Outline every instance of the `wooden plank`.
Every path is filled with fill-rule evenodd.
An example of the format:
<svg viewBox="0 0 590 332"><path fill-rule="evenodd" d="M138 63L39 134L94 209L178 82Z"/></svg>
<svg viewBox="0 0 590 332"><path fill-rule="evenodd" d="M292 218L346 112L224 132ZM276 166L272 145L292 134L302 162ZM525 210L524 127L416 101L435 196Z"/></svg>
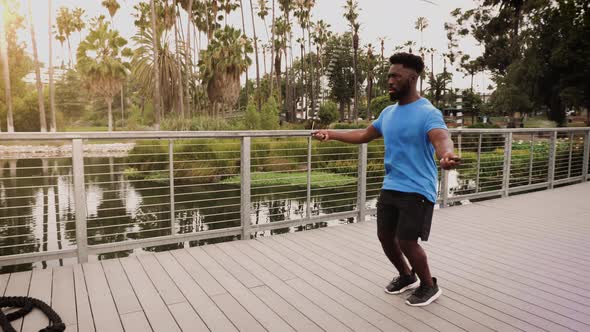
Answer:
<svg viewBox="0 0 590 332"><path fill-rule="evenodd" d="M28 296L42 301L51 306L52 281L53 273L52 269L33 269ZM36 332L48 326L49 321L46 315L38 308L34 308L31 312L24 317L23 324L21 331L26 332Z"/></svg>
<svg viewBox="0 0 590 332"><path fill-rule="evenodd" d="M59 315L66 326L71 328L71 326L77 326L76 302L73 267L69 266L59 267L53 268L52 293L51 305L54 311Z"/></svg>
<svg viewBox="0 0 590 332"><path fill-rule="evenodd" d="M252 251L236 260L245 268L246 268L276 293L280 295L283 299L316 324L325 331L349 331L351 330L333 317L327 312L297 292L278 277L269 272L266 268L255 263L249 258L256 255L261 256L260 253L255 253ZM244 243L249 243L257 241L245 241ZM244 249L240 249L239 252L242 254Z"/></svg>
<svg viewBox="0 0 590 332"><path fill-rule="evenodd" d="M353 245L354 250L347 250L346 247L350 247L352 240L352 236L358 237L358 232L350 235L348 238L344 239L340 246L333 244L334 250L341 250L344 255L352 257L359 252L359 248ZM454 304L444 300L444 295L438 302L444 306L449 307L452 305L452 310L460 312L463 316L465 312L470 312L470 308L468 306L464 306L460 304ZM328 238L330 234L335 232L324 232L321 237L324 243L329 242ZM493 322L496 326L498 323L495 318L490 319L481 319L477 321L479 322L486 321ZM432 262L432 257L437 255L431 255L431 266L435 266ZM427 309L437 308L438 307L432 306L428 306ZM298 238L298 243L303 243L305 242ZM445 315L451 319L452 315L447 314ZM364 258L354 258L357 259L371 259L367 257ZM455 319L463 319L460 317L456 316ZM462 324L471 324L466 321ZM450 320L454 322L456 320ZM491 325L490 328L494 328Z"/></svg>
<svg viewBox="0 0 590 332"><path fill-rule="evenodd" d="M267 286L261 286L250 289L251 291L259 297L265 304L271 308L297 331L322 331L319 327L302 314L273 291Z"/></svg>
<svg viewBox="0 0 590 332"><path fill-rule="evenodd" d="M184 268L193 278L206 293L207 295L211 296L228 293L211 275L211 274L198 263L192 257L186 250L175 250L171 252L174 257Z"/></svg>
<svg viewBox="0 0 590 332"><path fill-rule="evenodd" d="M73 266L74 280L75 294L76 302L77 324L78 330L83 331L87 331L94 332L95 330L94 318L93 317L86 283L83 270L82 265L77 264Z"/></svg>
<svg viewBox="0 0 590 332"><path fill-rule="evenodd" d="M240 331L255 332L261 332L266 331L255 318L250 315L247 310L234 299L231 295L226 293L218 295L212 297L212 299L217 305Z"/></svg>
<svg viewBox="0 0 590 332"><path fill-rule="evenodd" d="M136 256L146 271L149 271L148 275L164 301L168 305L186 302L186 298L182 294L182 293L159 263L153 254L144 254Z"/></svg>
<svg viewBox="0 0 590 332"><path fill-rule="evenodd" d="M196 313L188 302L183 302L181 303L176 303L168 306L170 311L175 319L181 330L185 332L194 331L209 331L206 325Z"/></svg>
<svg viewBox="0 0 590 332"><path fill-rule="evenodd" d="M370 280L373 276L370 272L358 267L350 266L344 267L337 264L339 261L335 255L326 255L328 258L321 256L325 253L316 253L317 250L312 251L289 240L283 236L279 236L280 239L269 238L262 242L270 248L295 261L299 259L303 260L313 261L317 266L321 266L351 282L356 283L371 294L380 298L394 305L395 308L435 328L440 331L453 331L459 327L446 319L432 313L424 308L419 308L419 310L415 310L405 304L405 298L394 296L390 296L383 291L384 284L387 283L387 279L383 280L378 284ZM300 257L292 257L296 252Z"/></svg>
<svg viewBox="0 0 590 332"><path fill-rule="evenodd" d="M153 331L146 317L144 312L138 311L140 312L136 312L126 313L121 315L121 320L124 328L126 332L144 332Z"/></svg>
<svg viewBox="0 0 590 332"><path fill-rule="evenodd" d="M203 321L211 331L237 331L233 325L229 320L188 273L171 254L171 252L164 252L155 255L158 261L169 275Z"/></svg>
<svg viewBox="0 0 590 332"><path fill-rule="evenodd" d="M372 324L381 329L386 330L392 329L401 330L405 329L387 316L380 313L353 297L310 272L300 266L294 266L287 262L283 261L285 267L289 268L293 268L293 273L297 273L298 277L304 280L314 287L317 292L322 293L334 300L354 313L352 316L358 315ZM230 249L225 249L232 253L228 256L234 257L236 260L233 264L244 261L244 258L234 251ZM258 253L249 255L251 259L255 261L262 254ZM219 244L218 248L225 248L230 247L230 244ZM301 292L300 288L292 287L298 290ZM216 253L215 258L220 257ZM345 320L339 319L344 322L347 318ZM275 307L268 305L272 308Z"/></svg>
<svg viewBox="0 0 590 332"><path fill-rule="evenodd" d="M205 268L210 271L213 276L264 328L270 331L293 331L293 329L286 323L257 297L252 293L232 275L224 269L224 266L231 266L232 264L222 266L215 261L212 257L225 259L227 264L228 256L224 257L224 253L214 246L205 246L188 249L192 256Z"/></svg>
<svg viewBox="0 0 590 332"><path fill-rule="evenodd" d="M238 280L248 288L257 287L263 285L261 281L245 269L240 265L235 263L235 262L215 245L208 245L203 247L205 251L221 265L226 270Z"/></svg>
<svg viewBox="0 0 590 332"><path fill-rule="evenodd" d="M7 284L4 296L27 296L29 290L30 282L32 275L32 271L27 271L23 272L18 272L10 274L10 277ZM23 319L21 318L10 323L15 329L16 331L20 331L22 327L23 323Z"/></svg>
<svg viewBox="0 0 590 332"><path fill-rule="evenodd" d="M467 296L493 308L498 308L499 311L505 312L526 322L540 327L550 326L551 330L560 331L567 331L566 327L556 324L551 321L530 313L526 311L529 306L519 307L514 305L516 304L502 301L510 301L505 297L496 297L490 294L490 290L478 287L474 284L455 275L446 273L443 267L437 268L436 273L440 278L443 289L447 287L452 287L452 290L458 293ZM370 252L366 252L366 259L371 259L373 258L381 260L386 265L386 259L382 253L379 255L379 251L376 244L372 244ZM358 240L354 250L358 252L365 250L363 246L370 242L362 243ZM357 241L354 239L359 237L357 233L346 238L349 241ZM457 280L459 287L455 289L453 280Z"/></svg>
<svg viewBox="0 0 590 332"><path fill-rule="evenodd" d="M516 328L526 331L537 331L539 327L534 326L510 316L499 310L494 309L459 294L449 289L449 281L445 280L444 296L438 301L442 301L447 297L451 298L463 304L469 308L463 308L470 312L470 308L474 308L483 313L495 319L492 323L488 326L495 330L512 330ZM360 246L356 246L354 242L349 239L345 239L343 245L348 246L352 245L353 254L361 252L362 248ZM332 232L322 231L321 237L323 238L333 236ZM362 260L370 261L374 258L370 256L365 256ZM449 302L444 302L446 306L449 306ZM354 235L358 238L358 233ZM373 254L369 254L373 256L378 256ZM384 265L384 262L379 264Z"/></svg>
<svg viewBox="0 0 590 332"><path fill-rule="evenodd" d="M101 264L99 263L85 263L82 266L86 282L87 290L95 326L97 332L123 331L121 321L118 313ZM80 330L83 329L79 325ZM80 317L79 318L80 325Z"/></svg>
<svg viewBox="0 0 590 332"><path fill-rule="evenodd" d="M180 329L169 311L167 306L159 295L157 291L139 262L136 257L128 257L120 260L122 265L134 291L154 332L167 332L180 331Z"/></svg>
<svg viewBox="0 0 590 332"><path fill-rule="evenodd" d="M526 307L528 303L534 303L534 306L529 309L533 313L544 317L548 317L565 326L572 328L585 328L590 327L589 322L590 316L563 306L564 302L560 304L555 303L560 299L554 296L551 302L551 295L544 298L537 296L546 293L541 289L520 285L520 289L528 289L528 293L516 288L509 286L516 281L506 279L503 281L494 281L493 275L479 273L477 269L472 269L471 266L459 266L460 263L453 262L449 260L441 260L435 255L431 255L430 264L433 267L437 267L441 270L448 272L454 275L464 276L469 281L473 282L478 285L488 288L511 298L514 302ZM583 309L582 306L577 309ZM567 306L572 308L572 305Z"/></svg>
<svg viewBox="0 0 590 332"><path fill-rule="evenodd" d="M333 300L301 279L298 278L287 281L286 283L319 306L325 308L330 308L330 313L337 319L354 331L380 331L376 327L365 320L339 303Z"/></svg>
<svg viewBox="0 0 590 332"><path fill-rule="evenodd" d="M121 316L125 314L142 311L142 308L120 262L118 259L109 259L101 262L102 266L118 312Z"/></svg>
<svg viewBox="0 0 590 332"><path fill-rule="evenodd" d="M288 271L282 266L276 262L270 259L263 255L258 254L256 257L258 263L280 279L284 281L296 278L294 274ZM252 249L250 245L242 241L231 242L231 245L239 249L250 250Z"/></svg>
<svg viewBox="0 0 590 332"><path fill-rule="evenodd" d="M8 273L4 274L0 274L0 295L4 295L4 293L10 277L10 274Z"/></svg>

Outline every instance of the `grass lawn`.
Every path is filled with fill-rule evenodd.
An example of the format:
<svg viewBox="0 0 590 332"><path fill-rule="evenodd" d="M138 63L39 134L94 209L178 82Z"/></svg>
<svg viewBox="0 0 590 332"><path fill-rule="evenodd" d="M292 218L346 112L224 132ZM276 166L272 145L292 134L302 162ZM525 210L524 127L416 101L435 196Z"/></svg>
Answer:
<svg viewBox="0 0 590 332"><path fill-rule="evenodd" d="M278 185L290 185L307 187L307 172L280 173L274 172L253 172L251 175L251 186L256 187ZM347 185L356 183L357 179L354 177L331 173L312 171L311 178L311 184L312 188L318 188ZM225 184L231 184L240 185L240 175L225 179L220 183Z"/></svg>

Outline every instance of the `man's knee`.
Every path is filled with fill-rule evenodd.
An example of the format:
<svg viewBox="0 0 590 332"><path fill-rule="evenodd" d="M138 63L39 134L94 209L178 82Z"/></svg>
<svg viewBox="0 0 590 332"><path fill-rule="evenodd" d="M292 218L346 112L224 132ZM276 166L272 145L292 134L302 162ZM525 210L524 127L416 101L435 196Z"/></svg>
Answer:
<svg viewBox="0 0 590 332"><path fill-rule="evenodd" d="M419 245L417 240L399 240L400 247L404 254L412 253L416 251L418 249Z"/></svg>

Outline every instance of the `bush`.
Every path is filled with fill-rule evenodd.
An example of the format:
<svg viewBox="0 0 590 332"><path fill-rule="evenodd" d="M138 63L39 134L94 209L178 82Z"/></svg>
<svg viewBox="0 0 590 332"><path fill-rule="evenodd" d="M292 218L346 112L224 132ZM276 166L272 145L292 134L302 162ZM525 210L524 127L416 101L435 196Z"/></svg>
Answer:
<svg viewBox="0 0 590 332"><path fill-rule="evenodd" d="M376 119L380 114L386 107L395 104L390 99L389 95L383 95L372 99L371 103L369 108L372 116Z"/></svg>
<svg viewBox="0 0 590 332"><path fill-rule="evenodd" d="M279 129L279 110L278 105L274 98L270 97L263 105L262 107L260 121L260 129L265 130L274 130Z"/></svg>
<svg viewBox="0 0 590 332"><path fill-rule="evenodd" d="M338 107L335 102L329 101L327 101L320 105L320 109L318 115L320 119L321 124L326 125L328 125L332 123L337 120L339 115L338 112Z"/></svg>
<svg viewBox="0 0 590 332"><path fill-rule="evenodd" d="M248 130L255 130L260 128L261 120L261 119L260 115L256 109L256 107L254 104L250 103L247 108L244 120L245 128Z"/></svg>
<svg viewBox="0 0 590 332"><path fill-rule="evenodd" d="M162 120L161 125L162 130L171 131L205 131L228 130L234 129L234 127L225 119L217 117L203 116L197 116L192 118L187 119L179 117L169 117Z"/></svg>
<svg viewBox="0 0 590 332"><path fill-rule="evenodd" d="M359 121L358 123L336 123L331 126L331 128L336 129L363 129L369 126L372 122Z"/></svg>

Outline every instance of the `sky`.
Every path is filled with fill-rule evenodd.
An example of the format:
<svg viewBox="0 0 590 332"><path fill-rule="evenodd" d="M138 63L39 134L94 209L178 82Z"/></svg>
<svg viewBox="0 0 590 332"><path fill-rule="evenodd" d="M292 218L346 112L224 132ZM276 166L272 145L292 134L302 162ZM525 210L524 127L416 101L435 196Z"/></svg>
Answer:
<svg viewBox="0 0 590 332"><path fill-rule="evenodd" d="M360 11L359 21L362 25L359 32L361 45L371 43L379 50L379 38L385 38L385 56L390 55L396 45L403 45L408 39L420 44L420 34L414 27L416 19L422 15L429 21L429 27L424 31L423 46L441 51L447 51L447 41L444 23L453 21L450 12L456 8L469 9L477 6L477 1L471 0L358 0ZM313 20L322 19L331 25L331 30L335 32L344 32L350 29L347 22L343 17L345 0L316 0L316 5L312 12ZM30 0L33 6L32 11L37 39L39 58L42 63L48 63L48 0ZM121 7L114 18L114 25L128 41L137 31L133 23L133 6L140 0L119 0ZM80 7L85 10L87 18L103 15L108 16L108 12L101 4L102 0L52 0L53 21L55 24L55 14L60 7L65 6L71 8ZM472 37L460 39L459 47L464 53L475 57L481 55L483 49ZM67 46L63 48L54 38L53 44L55 64L60 64L63 58L67 64ZM474 90L484 92L492 82L487 75L477 75L474 84ZM462 73L455 73L453 79L454 88L468 88L470 84L469 76L464 78ZM264 23L256 17L256 29L260 39L266 40ZM241 29L241 18L239 10L232 14L229 23ZM20 39L28 44L31 55L30 36L28 30L20 32ZM79 42L79 35L75 33L71 38L73 55ZM246 14L246 31L251 37L251 19L247 9ZM434 65L436 73L442 69L442 56L437 56ZM293 42L299 36L300 29L294 28ZM249 70L250 78L256 73L254 64ZM27 0L22 0L21 11L26 9ZM249 9L249 0L243 0L245 8ZM269 60L266 66L270 66ZM186 22L185 16L182 21Z"/></svg>

